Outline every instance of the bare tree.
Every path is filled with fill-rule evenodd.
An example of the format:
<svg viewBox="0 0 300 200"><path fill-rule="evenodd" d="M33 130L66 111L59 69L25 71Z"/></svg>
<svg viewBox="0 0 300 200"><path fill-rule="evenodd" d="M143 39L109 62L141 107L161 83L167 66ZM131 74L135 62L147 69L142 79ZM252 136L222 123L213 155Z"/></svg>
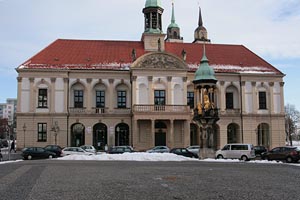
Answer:
<svg viewBox="0 0 300 200"><path fill-rule="evenodd" d="M292 145L292 136L293 134L297 134L297 124L299 121L300 116L300 112L297 110L296 109L294 105L287 104L285 107L285 124L286 138L288 142L289 140L291 147Z"/></svg>

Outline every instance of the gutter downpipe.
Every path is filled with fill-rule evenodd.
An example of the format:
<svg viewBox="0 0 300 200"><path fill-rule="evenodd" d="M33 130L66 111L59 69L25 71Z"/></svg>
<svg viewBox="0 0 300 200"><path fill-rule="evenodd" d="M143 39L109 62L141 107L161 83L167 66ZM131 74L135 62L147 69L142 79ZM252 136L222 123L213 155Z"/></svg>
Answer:
<svg viewBox="0 0 300 200"><path fill-rule="evenodd" d="M67 79L68 77L67 82L67 148L69 145L69 70L67 73Z"/></svg>
<svg viewBox="0 0 300 200"><path fill-rule="evenodd" d="M242 87L242 79L241 74L239 74L240 82L240 103L241 107L240 111L241 110L240 114L241 122L241 129L242 143L244 143L244 136L243 121L243 102Z"/></svg>

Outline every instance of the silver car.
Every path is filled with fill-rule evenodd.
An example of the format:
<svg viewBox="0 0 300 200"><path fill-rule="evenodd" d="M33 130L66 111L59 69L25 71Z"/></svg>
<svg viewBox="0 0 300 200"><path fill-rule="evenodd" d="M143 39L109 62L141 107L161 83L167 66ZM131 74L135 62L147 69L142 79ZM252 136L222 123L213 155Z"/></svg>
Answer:
<svg viewBox="0 0 300 200"><path fill-rule="evenodd" d="M62 150L62 154L63 156L70 155L93 155L95 154L87 151L86 151L80 147L66 147Z"/></svg>
<svg viewBox="0 0 300 200"><path fill-rule="evenodd" d="M199 153L200 147L199 145L191 145L193 146L189 146L187 147L188 151L192 152L193 153L198 155L199 157Z"/></svg>
<svg viewBox="0 0 300 200"><path fill-rule="evenodd" d="M148 153L169 153L170 151L170 149L166 146L157 146L153 147L153 148L146 151Z"/></svg>
<svg viewBox="0 0 300 200"><path fill-rule="evenodd" d="M90 145L81 145L83 146L79 146L86 151L90 152L94 154L98 153L97 152L97 151L94 146Z"/></svg>

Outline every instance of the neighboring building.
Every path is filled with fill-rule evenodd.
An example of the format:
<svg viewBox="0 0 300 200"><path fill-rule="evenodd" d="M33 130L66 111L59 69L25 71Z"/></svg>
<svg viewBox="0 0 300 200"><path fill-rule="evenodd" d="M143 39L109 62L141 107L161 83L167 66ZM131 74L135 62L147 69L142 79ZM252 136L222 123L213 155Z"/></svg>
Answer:
<svg viewBox="0 0 300 200"><path fill-rule="evenodd" d="M56 143L62 146L77 146L85 144L92 144L98 148L103 149L105 145L131 145L138 150L144 150L156 145L166 145L170 147L182 147L199 144L201 131L197 122L193 121L194 98L196 98L193 82L195 74L203 54L204 45L207 57L216 74L217 82L216 94L213 98L215 106L219 108L220 119L211 136L210 146L215 149L219 148L227 143L241 142L272 147L285 144L283 81L284 74L242 45L212 44L208 38L207 31L203 26L201 13L199 9L199 22L194 34L195 38L194 43L184 43L180 33L180 27L175 23L174 8L172 14L172 20L168 28L167 34L163 34L161 21L163 12L160 0L147 0L143 10L145 21L145 27L141 41L70 40L66 39L58 39L18 67L18 92L17 129L19 146L43 146Z"/></svg>
<svg viewBox="0 0 300 200"><path fill-rule="evenodd" d="M17 103L17 99L13 98L8 98L6 101L6 103L1 103L0 106L0 119L7 119L8 124L6 125L10 128L12 136L16 137L15 136L16 130L16 117Z"/></svg>

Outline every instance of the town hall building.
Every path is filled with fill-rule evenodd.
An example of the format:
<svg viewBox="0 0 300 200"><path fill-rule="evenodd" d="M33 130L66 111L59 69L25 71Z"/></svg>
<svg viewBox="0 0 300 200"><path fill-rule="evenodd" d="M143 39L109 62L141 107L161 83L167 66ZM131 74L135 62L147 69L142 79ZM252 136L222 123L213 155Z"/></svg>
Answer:
<svg viewBox="0 0 300 200"><path fill-rule="evenodd" d="M61 146L78 146L86 144L94 145L98 150L102 150L105 146L132 145L138 152L159 145L165 145L170 148L201 144L201 126L194 118L194 113L197 106L197 92L193 82L202 58L207 58L217 80L212 99L215 107L218 108L219 119L214 126L209 138L208 146L215 150L227 143L248 143L265 146L269 148L285 144L284 113L284 74L243 45L225 44L214 44L208 37L208 32L204 26L200 8L198 23L195 27L193 43L185 43L180 33L180 27L176 24L173 4L171 22L165 34L162 26L163 10L161 0L146 0L145 6L142 10L144 21L144 29L140 41L94 40L80 40L58 39L19 66L16 70L18 74L17 137L18 147L33 146L45 146L49 144L57 144Z"/></svg>

